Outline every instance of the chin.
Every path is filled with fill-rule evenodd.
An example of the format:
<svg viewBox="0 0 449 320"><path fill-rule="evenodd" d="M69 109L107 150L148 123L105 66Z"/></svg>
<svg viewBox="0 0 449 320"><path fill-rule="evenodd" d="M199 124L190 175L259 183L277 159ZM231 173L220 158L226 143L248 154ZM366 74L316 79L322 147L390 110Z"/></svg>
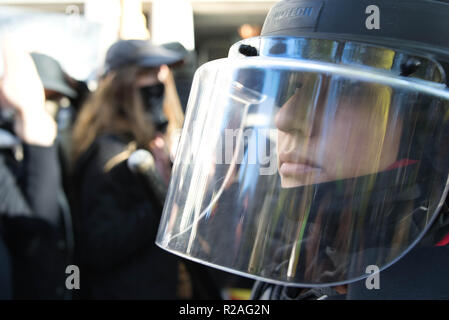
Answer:
<svg viewBox="0 0 449 320"><path fill-rule="evenodd" d="M281 187L285 189L299 187L306 185L305 183L297 181L293 181L290 179L281 179Z"/></svg>
<svg viewBox="0 0 449 320"><path fill-rule="evenodd" d="M286 176L282 176L281 174L281 187L284 188L292 188L299 187L307 185L315 184L319 182L317 179L313 179L313 177L302 177Z"/></svg>
<svg viewBox="0 0 449 320"><path fill-rule="evenodd" d="M321 174L320 175L312 174L313 175L295 176L280 175L281 179L281 187L284 188L292 188L304 186L317 184L330 181L332 180L336 180L329 177L325 175Z"/></svg>

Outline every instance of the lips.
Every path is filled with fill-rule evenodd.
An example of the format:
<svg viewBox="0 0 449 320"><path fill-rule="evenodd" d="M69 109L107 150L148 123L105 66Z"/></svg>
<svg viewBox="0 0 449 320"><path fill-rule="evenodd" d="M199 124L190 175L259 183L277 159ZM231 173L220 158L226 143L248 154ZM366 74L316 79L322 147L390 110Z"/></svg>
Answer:
<svg viewBox="0 0 449 320"><path fill-rule="evenodd" d="M289 176L300 176L306 174L317 173L321 173L322 169L319 165L312 161L306 158L290 153L280 153L279 159L280 163L279 170L282 175Z"/></svg>

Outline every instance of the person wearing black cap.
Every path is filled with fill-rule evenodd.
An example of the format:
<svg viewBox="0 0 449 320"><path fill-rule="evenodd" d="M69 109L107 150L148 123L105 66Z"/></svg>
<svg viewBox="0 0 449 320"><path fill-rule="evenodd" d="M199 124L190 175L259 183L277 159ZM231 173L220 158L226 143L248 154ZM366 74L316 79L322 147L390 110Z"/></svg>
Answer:
<svg viewBox="0 0 449 320"><path fill-rule="evenodd" d="M22 299L59 299L68 298L64 289L66 263L64 245L59 227L60 221L57 193L60 179L55 143L56 133L56 122L46 111L44 89L36 69L30 56L16 46L17 44L8 39L1 42L4 62L4 73L0 81L0 109L12 111L12 132L16 137L7 143L2 142L0 154L0 242L5 242L0 245L0 262L3 266L0 270L0 296L7 299L8 293L4 290L10 289L9 298ZM2 276L9 269L10 278Z"/></svg>
<svg viewBox="0 0 449 320"><path fill-rule="evenodd" d="M82 278L80 299L177 299L178 275L178 261L155 246L154 241L162 208L160 194L140 175L133 172L128 160L135 149L147 151L156 169L159 185L167 184L171 166L163 134L169 122L163 113L164 79L169 65L178 62L181 58L178 54L143 40L119 40L107 51L103 74L98 87L82 109L74 128L73 179L73 193L72 202L75 220L76 254Z"/></svg>
<svg viewBox="0 0 449 320"><path fill-rule="evenodd" d="M169 252L213 267L257 280L252 299L314 300L319 299L449 299L449 212L448 208L449 147L449 2L421 0L340 0L283 0L276 3L267 15L260 37L242 40L231 47L227 58L205 63L195 74L184 131L181 137L156 243Z"/></svg>
<svg viewBox="0 0 449 320"><path fill-rule="evenodd" d="M73 102L79 99L82 100L85 93L81 88L83 82L75 80L68 75L57 60L48 55L36 52L30 54L43 85L45 97L45 109L57 122L57 137L55 143L57 149L61 179L61 185L58 189L58 199L60 210L62 235L64 233L68 259L67 264L71 264L73 245L73 234L70 210L66 194L69 189L69 159L71 147L71 133L73 124L76 117L76 107ZM62 109L61 102L64 97L71 103L66 105Z"/></svg>

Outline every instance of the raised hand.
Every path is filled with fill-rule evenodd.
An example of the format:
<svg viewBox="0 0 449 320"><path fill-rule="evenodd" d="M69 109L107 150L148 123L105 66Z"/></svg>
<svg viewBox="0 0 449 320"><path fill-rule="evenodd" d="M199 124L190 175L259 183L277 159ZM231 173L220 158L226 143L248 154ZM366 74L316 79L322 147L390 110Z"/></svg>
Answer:
<svg viewBox="0 0 449 320"><path fill-rule="evenodd" d="M56 124L52 117L45 111L45 98L43 86L31 57L25 51L21 49L9 39L3 39L0 44L3 55L4 72L3 76L0 80L0 105L4 108L12 108L15 112L15 120L14 127L16 135L24 141L29 144L45 146L51 146L56 136Z"/></svg>

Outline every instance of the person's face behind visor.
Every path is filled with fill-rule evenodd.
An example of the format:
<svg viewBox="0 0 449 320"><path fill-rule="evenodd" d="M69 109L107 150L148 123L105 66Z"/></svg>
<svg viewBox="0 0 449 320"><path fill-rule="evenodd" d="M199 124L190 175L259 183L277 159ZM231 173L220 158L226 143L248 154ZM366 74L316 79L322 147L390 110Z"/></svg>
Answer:
<svg viewBox="0 0 449 320"><path fill-rule="evenodd" d="M312 184L356 177L383 171L388 169L397 159L401 139L402 119L390 108L391 90L384 86L368 84L343 84L336 81L325 86L312 75L304 75L293 89L291 97L284 103L275 116L275 124L278 130L278 169L281 179L282 188L289 188Z"/></svg>

